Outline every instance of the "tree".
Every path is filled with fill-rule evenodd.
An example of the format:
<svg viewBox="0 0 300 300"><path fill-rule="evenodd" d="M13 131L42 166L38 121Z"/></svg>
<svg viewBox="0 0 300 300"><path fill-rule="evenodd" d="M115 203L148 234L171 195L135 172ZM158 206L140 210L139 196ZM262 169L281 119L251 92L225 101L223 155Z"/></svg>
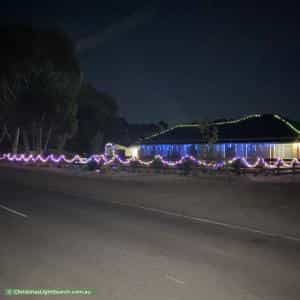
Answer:
<svg viewBox="0 0 300 300"><path fill-rule="evenodd" d="M168 123L162 120L158 122L158 125L162 131L165 130L167 130L169 127Z"/></svg>
<svg viewBox="0 0 300 300"><path fill-rule="evenodd" d="M76 100L82 77L75 55L73 44L64 32L57 30L39 30L26 26L3 27L0 33L1 42L7 46L0 48L0 97L0 112L3 122L10 132L15 131L14 148L16 153L21 131L23 137L24 147L27 151L31 149L40 152L47 149L53 133L61 137L69 137L76 127Z"/></svg>
<svg viewBox="0 0 300 300"><path fill-rule="evenodd" d="M199 127L203 141L211 145L216 143L218 138L218 134L217 127L215 126L210 125L207 121L202 121L199 123Z"/></svg>
<svg viewBox="0 0 300 300"><path fill-rule="evenodd" d="M217 127L210 124L209 122L205 121L202 121L198 122L200 133L201 134L202 142L206 144L203 149L202 153L204 158L207 159L214 159L216 158L214 154L213 147L213 145L217 142L218 138L218 132Z"/></svg>
<svg viewBox="0 0 300 300"><path fill-rule="evenodd" d="M89 83L84 83L80 90L78 98L78 112L77 116L78 120L78 131L76 135L71 141L69 146L80 152L96 152L101 150L106 142L117 116L118 108L116 101L113 97L105 93L100 92Z"/></svg>

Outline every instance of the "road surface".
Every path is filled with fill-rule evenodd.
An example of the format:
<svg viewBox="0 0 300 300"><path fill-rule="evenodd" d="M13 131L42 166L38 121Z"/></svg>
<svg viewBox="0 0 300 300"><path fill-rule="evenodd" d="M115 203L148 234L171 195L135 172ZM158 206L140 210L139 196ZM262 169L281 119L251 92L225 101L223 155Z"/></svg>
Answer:
<svg viewBox="0 0 300 300"><path fill-rule="evenodd" d="M211 299L215 300L290 299L300 300L300 243L293 241L236 230L216 225L192 221L133 208L119 206L80 197L68 196L58 193L35 190L12 184L0 182L0 289L9 288L96 288L96 295L89 298L108 300L112 299L133 300L161 299L166 300ZM118 187L116 183L114 197L118 196ZM29 297L16 297L20 299L33 299Z"/></svg>

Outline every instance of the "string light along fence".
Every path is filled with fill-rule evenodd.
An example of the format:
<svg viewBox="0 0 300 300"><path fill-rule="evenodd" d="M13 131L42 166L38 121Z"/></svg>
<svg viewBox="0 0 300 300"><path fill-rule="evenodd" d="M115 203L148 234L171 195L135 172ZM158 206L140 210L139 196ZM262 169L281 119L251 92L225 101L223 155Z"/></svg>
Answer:
<svg viewBox="0 0 300 300"><path fill-rule="evenodd" d="M107 153L99 155L95 154L88 157L85 157L78 155L68 158L64 155L56 155L51 154L46 156L41 155L11 154L9 153L0 155L0 161L27 164L38 164L71 165L95 165L99 169L107 167L115 168L118 166L138 168L171 169L189 169L193 168L209 170L226 170L230 168L239 172L257 169L262 170L277 171L278 173L289 170L295 172L300 171L300 161L296 158L289 161L286 161L280 158L273 161L266 161L263 157L258 158L253 164L243 157L236 157L228 161L216 162L208 162L204 160L199 160L190 155L186 155L175 161L166 160L162 156L157 155L151 160L146 161L133 157L128 159L124 159L112 152L110 156Z"/></svg>

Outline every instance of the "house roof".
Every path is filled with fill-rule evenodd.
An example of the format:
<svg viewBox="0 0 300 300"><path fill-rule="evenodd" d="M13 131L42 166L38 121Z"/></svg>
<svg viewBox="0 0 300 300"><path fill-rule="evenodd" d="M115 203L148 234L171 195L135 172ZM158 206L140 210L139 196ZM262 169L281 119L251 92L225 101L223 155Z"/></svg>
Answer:
<svg viewBox="0 0 300 300"><path fill-rule="evenodd" d="M245 142L287 142L300 141L300 127L298 123L288 120L278 115L264 114L266 115L254 114L235 120L219 121L213 122L208 125L211 127L216 127L218 134L218 138L217 143L234 142L240 143ZM182 144L205 143L198 124L182 124L143 139L140 144Z"/></svg>
<svg viewBox="0 0 300 300"><path fill-rule="evenodd" d="M141 124L127 123L126 120L120 118L120 119L116 120L115 124L110 129L110 135L109 142L116 144L122 145L127 147L133 145L138 144L140 140L144 139L144 138L160 131L160 127L156 124Z"/></svg>

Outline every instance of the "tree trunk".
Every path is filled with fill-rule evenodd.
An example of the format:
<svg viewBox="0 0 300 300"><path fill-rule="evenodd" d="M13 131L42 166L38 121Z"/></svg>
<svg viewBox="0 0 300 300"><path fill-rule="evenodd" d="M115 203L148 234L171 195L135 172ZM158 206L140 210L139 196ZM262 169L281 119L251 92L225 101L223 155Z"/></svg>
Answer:
<svg viewBox="0 0 300 300"><path fill-rule="evenodd" d="M40 154L42 151L42 142L43 134L42 127L39 127L38 130L38 135L37 148L37 152Z"/></svg>
<svg viewBox="0 0 300 300"><path fill-rule="evenodd" d="M103 146L104 136L104 135L102 131L98 131L94 137L93 137L91 142L90 145L90 149L89 149L92 153L96 153L100 152L100 148L101 150Z"/></svg>
<svg viewBox="0 0 300 300"><path fill-rule="evenodd" d="M51 126L48 130L45 143L43 149L44 152L47 152L48 151L48 147L52 133L52 129Z"/></svg>
<svg viewBox="0 0 300 300"><path fill-rule="evenodd" d="M11 143L12 141L10 133L9 134L8 129L6 125L4 125L4 131L7 137L9 142Z"/></svg>
<svg viewBox="0 0 300 300"><path fill-rule="evenodd" d="M63 135L59 138L59 141L57 149L59 152L62 152L64 149L67 139L67 135L65 134Z"/></svg>
<svg viewBox="0 0 300 300"><path fill-rule="evenodd" d="M36 132L36 128L34 124L33 123L31 130L31 142L32 150L35 151L36 149L36 140L35 136Z"/></svg>
<svg viewBox="0 0 300 300"><path fill-rule="evenodd" d="M30 151L30 145L28 135L26 130L23 130L22 133L23 137L23 141L25 152L25 153L29 153Z"/></svg>
<svg viewBox="0 0 300 300"><path fill-rule="evenodd" d="M13 144L12 150L13 154L15 154L19 151L18 150L20 135L20 128L17 128L16 131Z"/></svg>
<svg viewBox="0 0 300 300"><path fill-rule="evenodd" d="M4 139L6 134L5 125L3 127L2 133L0 139L0 145Z"/></svg>

